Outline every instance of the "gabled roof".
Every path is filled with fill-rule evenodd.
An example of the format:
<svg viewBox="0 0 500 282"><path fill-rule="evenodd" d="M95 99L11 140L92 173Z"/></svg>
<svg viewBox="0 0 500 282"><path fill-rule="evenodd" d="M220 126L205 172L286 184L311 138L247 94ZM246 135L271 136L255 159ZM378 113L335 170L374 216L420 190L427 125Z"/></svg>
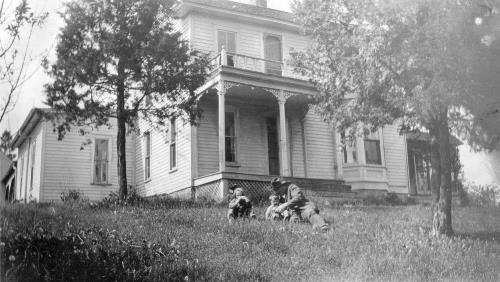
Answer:
<svg viewBox="0 0 500 282"><path fill-rule="evenodd" d="M43 113L50 111L50 109L48 108L33 108L29 113L18 131L12 141L12 148L16 148L22 144L26 138L36 126L43 116Z"/></svg>
<svg viewBox="0 0 500 282"><path fill-rule="evenodd" d="M266 17L279 20L293 23L293 14L287 12L264 7L252 5L225 0L182 0L182 2L187 3L191 3L200 4L206 6L239 12L259 16Z"/></svg>

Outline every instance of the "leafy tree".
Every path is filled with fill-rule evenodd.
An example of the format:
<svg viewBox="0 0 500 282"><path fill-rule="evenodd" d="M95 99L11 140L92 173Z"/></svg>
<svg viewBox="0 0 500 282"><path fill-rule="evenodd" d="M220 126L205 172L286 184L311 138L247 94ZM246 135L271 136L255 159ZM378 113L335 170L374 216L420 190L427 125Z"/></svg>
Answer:
<svg viewBox="0 0 500 282"><path fill-rule="evenodd" d="M37 15L32 12L27 0L16 1L17 5L12 9L12 3L1 0L0 5L0 30L2 30L0 34L0 84L3 93L0 102L0 123L8 112L12 110L16 103L16 90L33 74L27 72L26 67L30 60L28 49L33 31L43 23L48 14L45 13Z"/></svg>
<svg viewBox="0 0 500 282"><path fill-rule="evenodd" d="M125 141L128 126L130 130L137 129L136 123L139 117L149 121L157 128L161 128L169 118L181 116L192 122L197 118L196 98L195 90L204 82L208 61L206 56L190 49L187 42L182 39L180 33L174 31L172 5L175 1L155 0L76 0L66 4L66 10L63 14L65 25L60 34L57 49L57 60L51 67L46 66L53 82L46 85L47 104L54 109L50 117L57 126L60 140L72 126L83 127L110 126L110 118L117 118L117 138L119 193L121 199L127 196Z"/></svg>
<svg viewBox="0 0 500 282"><path fill-rule="evenodd" d="M432 154L432 165L438 178L432 179L434 199L436 203L433 224L434 234L452 234L451 213L451 179L450 130L463 138L476 148L492 146L497 139L486 131L484 125L479 118L487 109L486 102L497 99L494 89L498 89L498 80L484 75L500 67L499 57L481 46L472 22L478 7L470 2L451 0L433 1L427 0L411 1L399 0L387 1L365 0L294 0L293 8L306 34L313 39L309 50L293 53L293 60L298 70L310 78L320 93L317 101L319 112L341 132L348 130L353 135L362 135L388 124L399 123L401 131L427 130L431 136Z"/></svg>
<svg viewBox="0 0 500 282"><path fill-rule="evenodd" d="M5 153L8 158L12 160L15 158L15 154L12 151L11 146L13 137L10 132L11 131L5 130L4 131L0 137L0 150L4 153Z"/></svg>

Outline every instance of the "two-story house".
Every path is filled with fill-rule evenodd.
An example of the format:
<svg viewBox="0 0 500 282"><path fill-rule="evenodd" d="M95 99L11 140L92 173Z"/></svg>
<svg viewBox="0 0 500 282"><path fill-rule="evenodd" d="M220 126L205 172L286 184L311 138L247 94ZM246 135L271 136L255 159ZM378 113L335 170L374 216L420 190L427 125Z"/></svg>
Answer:
<svg viewBox="0 0 500 282"><path fill-rule="evenodd" d="M252 195L267 193L270 178L278 175L289 178L303 186L313 195L348 195L351 187L353 191L392 192L407 194L409 185L406 137L398 134L396 126L388 126L346 147L341 146L341 134L314 112L314 107L309 105L311 97L318 94L307 79L296 74L287 64L290 51L307 49L308 39L301 34L290 13L267 8L266 1L182 0L174 8L178 16L178 27L193 48L212 55L213 69L206 82L199 90L201 97L199 101L203 113L197 127L172 119L167 133L150 130L145 122L139 122L141 134L128 139L129 184L142 196L166 194L183 197L222 198L229 185L235 183L242 185ZM29 117L14 140L19 151L17 191L21 197L27 197L30 188L37 192L31 197L40 200L57 200L62 189L77 189L92 199L96 199L117 188L116 173L116 152L112 128L92 133L86 137L72 133L55 147L55 135L46 121ZM87 139L91 139L90 146L80 146ZM52 155L64 155L58 159Z"/></svg>

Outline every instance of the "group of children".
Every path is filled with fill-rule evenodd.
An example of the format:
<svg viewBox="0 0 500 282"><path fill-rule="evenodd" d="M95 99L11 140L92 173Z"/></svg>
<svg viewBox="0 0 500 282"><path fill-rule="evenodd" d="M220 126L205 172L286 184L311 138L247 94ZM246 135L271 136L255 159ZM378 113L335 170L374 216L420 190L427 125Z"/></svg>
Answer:
<svg viewBox="0 0 500 282"><path fill-rule="evenodd" d="M281 220L294 222L301 221L309 222L313 227L325 232L329 230L328 224L324 220L319 214L319 210L314 203L308 200L303 193L300 187L292 183L283 180L279 178L276 178L271 181L271 187L275 193L269 197L270 204L265 213L265 220ZM230 195L229 208L227 217L230 222L238 218L257 218L252 208L252 204L249 198L244 195L244 189L236 185L230 186Z"/></svg>
<svg viewBox="0 0 500 282"><path fill-rule="evenodd" d="M228 220L231 222L237 218L256 218L251 201L248 197L244 195L244 189L236 185L234 185L229 188L230 194L229 209L227 215ZM280 196L274 195L269 196L270 204L265 213L265 219L270 220L290 220L290 213L288 209L282 212L277 212L276 208L285 201Z"/></svg>

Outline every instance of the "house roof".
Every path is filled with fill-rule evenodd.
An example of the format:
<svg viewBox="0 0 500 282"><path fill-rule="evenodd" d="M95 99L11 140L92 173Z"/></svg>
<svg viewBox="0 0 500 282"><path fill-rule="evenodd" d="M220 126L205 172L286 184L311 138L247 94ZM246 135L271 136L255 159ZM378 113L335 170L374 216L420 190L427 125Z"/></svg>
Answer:
<svg viewBox="0 0 500 282"><path fill-rule="evenodd" d="M187 3L192 3L201 5L244 13L259 16L275 19L292 23L294 23L293 14L287 12L259 6L246 4L227 0L182 0L182 2Z"/></svg>
<svg viewBox="0 0 500 282"><path fill-rule="evenodd" d="M12 148L16 148L21 145L31 132L36 126L41 119L43 115L43 113L50 111L50 109L48 108L33 108L31 110L18 131L12 141Z"/></svg>

